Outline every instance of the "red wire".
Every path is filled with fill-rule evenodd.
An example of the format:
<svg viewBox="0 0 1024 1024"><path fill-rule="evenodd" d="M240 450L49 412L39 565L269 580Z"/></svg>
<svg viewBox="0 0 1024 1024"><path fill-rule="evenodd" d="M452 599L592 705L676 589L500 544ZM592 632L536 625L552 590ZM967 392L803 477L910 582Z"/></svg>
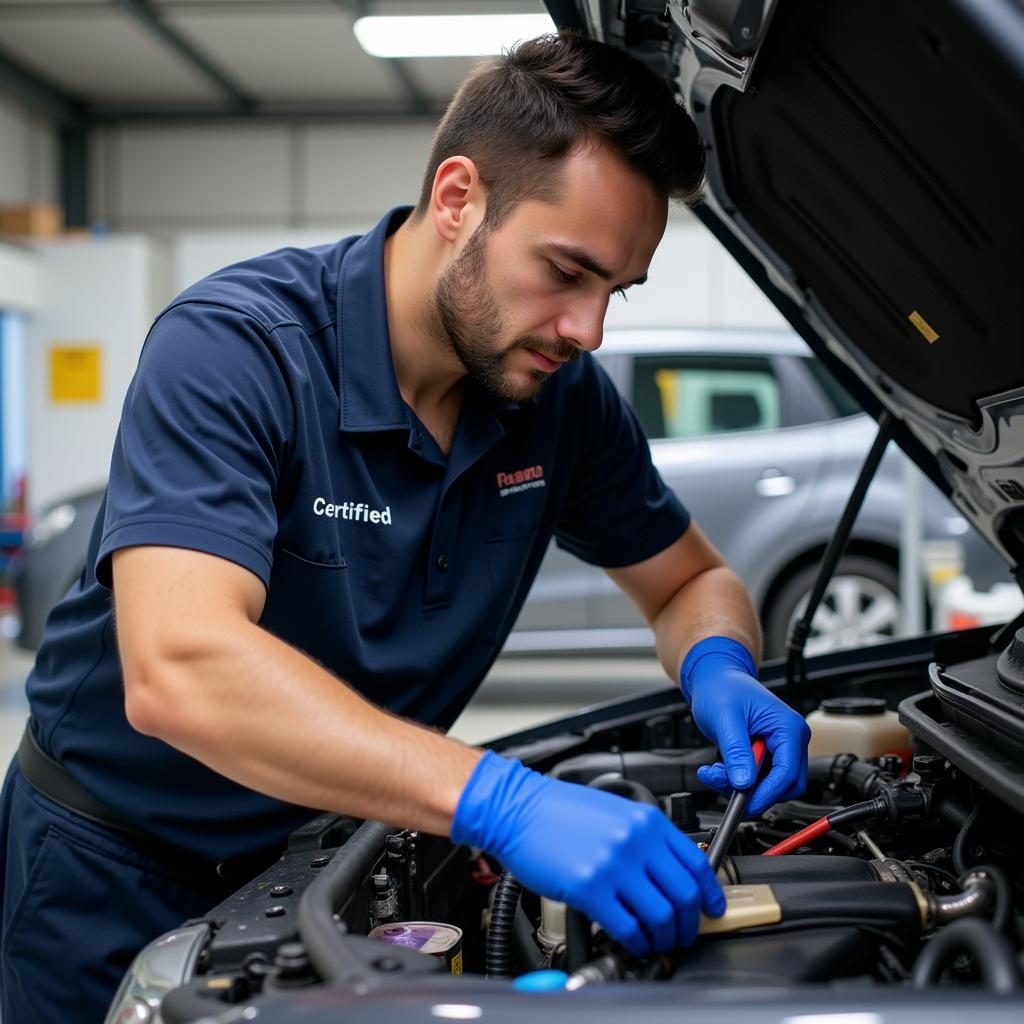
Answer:
<svg viewBox="0 0 1024 1024"><path fill-rule="evenodd" d="M831 823L826 815L791 836L765 851L763 856L775 856L788 853L831 830Z"/></svg>

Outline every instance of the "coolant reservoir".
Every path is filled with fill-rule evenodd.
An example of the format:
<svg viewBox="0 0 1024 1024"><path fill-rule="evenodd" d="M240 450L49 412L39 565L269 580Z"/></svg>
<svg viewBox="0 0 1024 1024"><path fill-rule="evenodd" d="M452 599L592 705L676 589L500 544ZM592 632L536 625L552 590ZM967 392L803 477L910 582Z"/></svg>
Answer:
<svg viewBox="0 0 1024 1024"><path fill-rule="evenodd" d="M896 713L887 709L885 699L865 697L839 697L823 700L818 709L806 717L812 732L808 750L809 756L832 756L850 752L861 758L870 758L892 753L899 754L909 764L911 742L909 732L899 721Z"/></svg>

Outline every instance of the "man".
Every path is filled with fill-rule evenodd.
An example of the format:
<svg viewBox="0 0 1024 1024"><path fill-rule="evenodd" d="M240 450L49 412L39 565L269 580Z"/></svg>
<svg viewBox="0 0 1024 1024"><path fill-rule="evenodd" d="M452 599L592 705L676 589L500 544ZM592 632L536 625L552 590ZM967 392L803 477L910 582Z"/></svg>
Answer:
<svg viewBox="0 0 1024 1024"><path fill-rule="evenodd" d="M743 587L657 475L637 421L591 358L612 294L641 285L665 226L668 198L693 199L704 173L694 126L657 77L616 50L580 38L545 36L479 68L462 87L439 128L417 208L393 210L366 236L311 250L286 250L228 268L184 292L155 322L124 405L104 508L93 530L86 573L53 613L30 681L32 726L5 784L4 1020L96 1020L135 951L155 935L206 909L317 808L444 834L491 852L530 888L582 908L633 952L663 951L694 940L699 913L722 914L725 898L702 853L653 808L539 776L516 762L457 743L421 723L448 728L486 673L514 620L549 539L607 570L651 622L664 667L680 682L702 730L722 748L725 764L705 768L705 782L724 791L753 781L750 735L765 734L774 765L752 800L751 814L803 790L807 732L803 721L755 681L759 626Z"/></svg>

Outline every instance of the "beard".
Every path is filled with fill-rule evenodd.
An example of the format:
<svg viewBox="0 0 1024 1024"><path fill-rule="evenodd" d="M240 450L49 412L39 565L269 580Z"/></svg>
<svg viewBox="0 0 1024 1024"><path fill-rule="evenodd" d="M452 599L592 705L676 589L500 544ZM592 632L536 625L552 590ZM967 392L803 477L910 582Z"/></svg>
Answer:
<svg viewBox="0 0 1024 1024"><path fill-rule="evenodd" d="M525 382L508 372L505 366L506 357L518 348L530 348L558 361L572 361L579 357L579 348L561 339L553 343L535 336L521 336L504 345L499 341L505 333L504 321L486 271L485 245L489 230L482 224L473 233L460 256L443 272L434 289L433 302L445 341L466 369L468 375L490 399L498 401L521 403L534 397L550 374L539 368L531 369Z"/></svg>

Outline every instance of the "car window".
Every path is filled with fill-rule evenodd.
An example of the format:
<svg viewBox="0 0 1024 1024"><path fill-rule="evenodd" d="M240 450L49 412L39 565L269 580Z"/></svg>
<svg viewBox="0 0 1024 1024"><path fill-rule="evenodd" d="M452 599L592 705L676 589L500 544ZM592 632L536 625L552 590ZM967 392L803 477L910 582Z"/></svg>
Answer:
<svg viewBox="0 0 1024 1024"><path fill-rule="evenodd" d="M864 411L842 386L831 373L818 359L811 357L803 357L804 364L814 377L819 386L835 409L836 417L844 417L857 414Z"/></svg>
<svg viewBox="0 0 1024 1024"><path fill-rule="evenodd" d="M650 439L690 438L731 432L776 429L782 426L782 400L780 384L768 359L760 357L646 355L637 357L634 367L632 403Z"/></svg>

